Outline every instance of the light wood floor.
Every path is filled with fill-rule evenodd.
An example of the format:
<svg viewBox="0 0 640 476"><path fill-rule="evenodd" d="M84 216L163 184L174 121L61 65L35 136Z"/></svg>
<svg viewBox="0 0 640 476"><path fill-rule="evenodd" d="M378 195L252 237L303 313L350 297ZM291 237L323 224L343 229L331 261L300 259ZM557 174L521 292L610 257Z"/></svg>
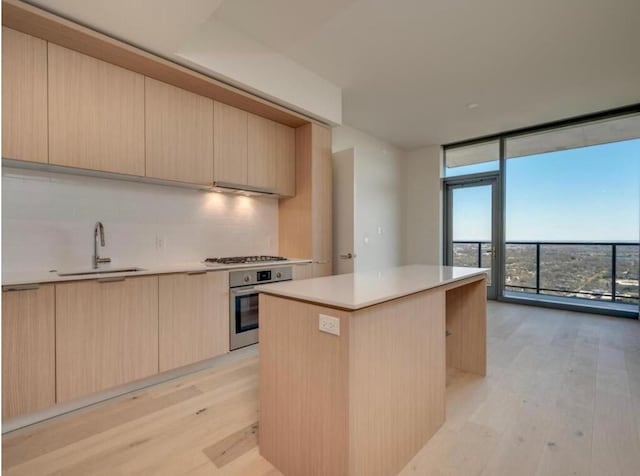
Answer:
<svg viewBox="0 0 640 476"><path fill-rule="evenodd" d="M589 475L593 476L640 475L640 322L628 320L502 304L490 303L488 376L484 379L457 372L449 372L447 422L403 470L402 475ZM257 452L257 355L251 355L239 362L204 371L5 435L3 439L3 475L279 475Z"/></svg>

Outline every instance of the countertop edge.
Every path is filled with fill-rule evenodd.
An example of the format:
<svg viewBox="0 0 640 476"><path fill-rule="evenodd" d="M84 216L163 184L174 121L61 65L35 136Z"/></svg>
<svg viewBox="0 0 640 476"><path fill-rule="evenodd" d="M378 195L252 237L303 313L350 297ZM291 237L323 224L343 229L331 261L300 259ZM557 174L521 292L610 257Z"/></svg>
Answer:
<svg viewBox="0 0 640 476"><path fill-rule="evenodd" d="M299 264L312 263L312 259L288 259L287 261L230 265L208 266L201 263L191 265L187 264L183 265L150 267L140 266L145 271L114 273L108 273L96 275L60 276L52 272L32 273L33 277L27 276L31 273L26 273L24 278L13 279L5 280L3 271L2 288L6 287L37 284L52 284L65 282L95 280L109 278L133 277L196 272L209 272L228 271L246 269L270 267L279 267Z"/></svg>
<svg viewBox="0 0 640 476"><path fill-rule="evenodd" d="M273 296L288 298L317 305L330 307L352 312L376 305L395 300L421 292L426 291L447 285L455 282L462 281L488 273L488 270L479 270L458 278L447 279L435 284L424 284L403 292L393 293L380 298L366 301L356 304L352 304L326 299L319 299L312 296L271 289L269 284L260 285L255 287L259 292Z"/></svg>

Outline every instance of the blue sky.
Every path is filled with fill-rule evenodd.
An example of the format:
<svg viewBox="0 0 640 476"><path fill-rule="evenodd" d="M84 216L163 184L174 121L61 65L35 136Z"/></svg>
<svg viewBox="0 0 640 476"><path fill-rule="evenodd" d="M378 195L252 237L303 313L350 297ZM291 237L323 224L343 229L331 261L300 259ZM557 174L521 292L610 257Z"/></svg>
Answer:
<svg viewBox="0 0 640 476"><path fill-rule="evenodd" d="M549 153L507 160L506 173L506 241L550 241L617 241L638 240L640 233L640 139ZM454 190L454 240L488 240L490 236L490 223L488 219L490 207L489 189L478 187Z"/></svg>

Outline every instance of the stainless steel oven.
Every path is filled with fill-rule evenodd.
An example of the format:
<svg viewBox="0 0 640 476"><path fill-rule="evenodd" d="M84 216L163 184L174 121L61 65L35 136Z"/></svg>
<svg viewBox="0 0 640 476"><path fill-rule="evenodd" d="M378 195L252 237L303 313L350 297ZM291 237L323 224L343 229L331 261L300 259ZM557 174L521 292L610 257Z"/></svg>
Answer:
<svg viewBox="0 0 640 476"><path fill-rule="evenodd" d="M254 269L234 271L229 273L230 298L230 350L241 348L258 342L259 313L258 292L254 289L254 285L288 280L292 280L292 267L283 267Z"/></svg>

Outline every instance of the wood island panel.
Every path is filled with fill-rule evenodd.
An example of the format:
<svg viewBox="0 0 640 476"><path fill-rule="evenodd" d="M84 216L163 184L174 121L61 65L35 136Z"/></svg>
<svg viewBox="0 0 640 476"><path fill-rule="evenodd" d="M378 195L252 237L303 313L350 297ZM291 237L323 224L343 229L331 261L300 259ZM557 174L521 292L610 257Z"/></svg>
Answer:
<svg viewBox="0 0 640 476"><path fill-rule="evenodd" d="M349 339L349 438L350 458L348 475L377 476L397 474L416 453L435 433L445 420L445 392L446 378L445 355L445 302L444 293L439 290L429 290L355 312L350 320Z"/></svg>
<svg viewBox="0 0 640 476"><path fill-rule="evenodd" d="M446 325L449 333L446 344L447 366L484 376L486 375L486 311L487 307L486 286L486 278L482 277L464 285L446 290Z"/></svg>
<svg viewBox="0 0 640 476"><path fill-rule="evenodd" d="M348 323L349 313L297 301L261 294L259 303L260 315L260 413L259 439L261 454L284 474L312 476L345 475L347 467L348 421L348 351L349 334ZM318 332L318 313L326 313L341 319L341 336L336 336Z"/></svg>
<svg viewBox="0 0 640 476"><path fill-rule="evenodd" d="M266 287L260 296L260 454L284 474L372 476L396 475L442 426L446 417L446 375L448 363L464 370L484 375L486 368L486 277L479 275L460 279L397 298L351 311L328 307L317 296L317 288L310 286L307 297L290 298L276 295L279 289ZM336 336L319 330L319 313L340 318L340 335ZM453 328L453 341L445 336L445 328Z"/></svg>

